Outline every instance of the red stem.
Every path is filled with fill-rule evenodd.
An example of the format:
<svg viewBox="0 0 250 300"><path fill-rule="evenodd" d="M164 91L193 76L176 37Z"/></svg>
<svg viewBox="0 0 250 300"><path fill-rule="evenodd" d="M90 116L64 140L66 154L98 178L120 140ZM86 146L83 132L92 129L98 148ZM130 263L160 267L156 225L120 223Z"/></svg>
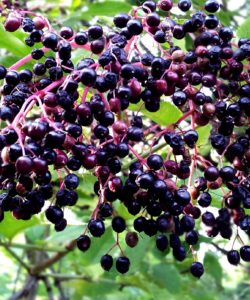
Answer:
<svg viewBox="0 0 250 300"><path fill-rule="evenodd" d="M27 102L28 103L30 104L28 107L30 107L29 111L37 101L33 101L30 103L29 102L30 100L37 99L37 97L42 97L48 92L52 90L56 87L60 85L65 79L65 77L62 77L62 78L54 82L42 90L39 91L30 96L24 103L21 109L13 121L12 124L13 127L16 127L19 122L21 117L22 117L24 112L27 107ZM27 110L26 109L26 114L27 114ZM32 106L31 104L32 103Z"/></svg>

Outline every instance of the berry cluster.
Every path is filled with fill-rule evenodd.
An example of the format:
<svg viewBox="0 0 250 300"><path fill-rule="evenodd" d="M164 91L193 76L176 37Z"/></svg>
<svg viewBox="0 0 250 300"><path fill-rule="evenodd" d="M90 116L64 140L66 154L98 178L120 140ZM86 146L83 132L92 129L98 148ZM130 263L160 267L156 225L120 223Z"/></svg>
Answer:
<svg viewBox="0 0 250 300"><path fill-rule="evenodd" d="M44 206L46 218L52 223L57 231L61 231L68 225L64 215L64 207L76 205L78 198L79 170L90 170L96 177L94 191L99 200L83 235L78 238L76 245L82 252L91 248L91 237L102 237L110 218L113 231L118 235L127 229L126 242L128 246L135 247L139 241L138 232L155 237L156 247L161 251L166 251L170 246L176 260L183 261L190 251L195 259L189 270L196 277L202 276L204 269L202 264L196 260L195 247L199 240L199 234L195 227L199 218L206 227L209 237L220 235L223 239L240 238L238 228L250 234L250 217L246 211L250 206L250 179L248 175L250 164L250 132L248 128L250 113L250 79L249 75L250 39L240 39L237 44L232 41L234 34L230 27L223 27L215 13L219 10L220 6L216 0L208 0L200 11L190 13L192 5L190 0L180 0L177 5L179 10L188 14L184 24L171 16L171 9L175 6L171 0L162 0L157 3L148 0L128 14L122 13L113 18L115 29L109 30L98 25L76 32L71 27L62 27L59 32L52 28L48 20L40 15L19 9L10 12L3 26L9 33L21 29L28 34L24 42L32 48L31 53L9 68L0 65L0 79L4 80L2 84L0 117L4 125L0 137L1 162L0 171L1 198L0 203L0 216L3 221L5 211L11 211L14 218L26 220L41 212ZM166 99L183 113L177 122L164 128L141 115L130 110L130 104L137 104L152 113L158 112ZM217 162L210 157L203 157L196 144L199 137L196 128L208 125L212 127L209 142L221 161ZM130 262L123 252L118 241L101 259L101 266L108 271L114 263L110 252L116 245L121 249L121 255L116 261L116 269L123 274L129 270ZM236 266L241 260L250 262L250 246L242 245L239 252L233 249L228 252L228 261ZM131 215L135 216L132 230L114 208L113 201L120 201ZM221 208L215 213L208 208L213 205L212 190L222 190ZM188 52L175 45L175 41L187 37L192 38L193 46ZM73 49L85 49L90 55L74 63L71 59ZM153 50L142 43L145 36L152 40ZM167 147L167 157L156 150ZM33 69L24 68L29 61L33 63ZM42 49L35 46L42 42ZM237 233L232 233L235 226Z"/></svg>

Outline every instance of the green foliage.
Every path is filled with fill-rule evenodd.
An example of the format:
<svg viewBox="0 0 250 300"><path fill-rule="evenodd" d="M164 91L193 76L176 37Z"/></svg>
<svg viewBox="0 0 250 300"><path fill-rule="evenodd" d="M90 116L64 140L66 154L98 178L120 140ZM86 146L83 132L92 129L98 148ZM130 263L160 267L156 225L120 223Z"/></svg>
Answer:
<svg viewBox="0 0 250 300"><path fill-rule="evenodd" d="M237 31L237 37L241 38L245 37L243 38L250 38L250 17L249 17L247 18L246 18L244 22L239 27Z"/></svg>
<svg viewBox="0 0 250 300"><path fill-rule="evenodd" d="M2 24L0 24L1 47L1 48L6 49L9 53L20 56L21 57L26 55L29 54L30 48L23 43L25 42L23 42L25 34L21 32L14 33L10 33L5 31Z"/></svg>
<svg viewBox="0 0 250 300"><path fill-rule="evenodd" d="M76 21L87 20L87 21L91 21L93 17L111 17L117 13L123 12L126 13L131 9L130 5L124 1L106 1L102 2L98 2L90 3L81 9L71 13L69 17L64 20L64 25L68 25L73 26Z"/></svg>
<svg viewBox="0 0 250 300"><path fill-rule="evenodd" d="M156 123L160 125L165 126L172 124L173 124L182 116L182 112L175 106L172 104L168 102L161 102L160 107L160 108L156 113L152 113L150 112L145 109L143 103L140 102L139 104L130 104L130 105L129 109L133 111L138 111L142 113L142 114L150 119Z"/></svg>
<svg viewBox="0 0 250 300"><path fill-rule="evenodd" d="M208 124L209 125L203 126L201 127L196 130L198 134L199 137L197 142L197 146L200 147L207 145L209 142L209 138L212 127L212 126Z"/></svg>
<svg viewBox="0 0 250 300"><path fill-rule="evenodd" d="M219 262L218 261L218 257L215 255L209 252L207 252L205 256L204 262L204 266L207 271L208 269L209 274L214 278L218 286L221 286L222 282L223 275L222 268Z"/></svg>
<svg viewBox="0 0 250 300"><path fill-rule="evenodd" d="M11 214L6 212L4 222L1 222L0 225L0 236L11 240L14 237L19 233L25 231L25 229L29 228L38 224L38 222L39 222L37 218L32 218L32 219L27 221L21 220L16 220L14 223L14 220Z"/></svg>

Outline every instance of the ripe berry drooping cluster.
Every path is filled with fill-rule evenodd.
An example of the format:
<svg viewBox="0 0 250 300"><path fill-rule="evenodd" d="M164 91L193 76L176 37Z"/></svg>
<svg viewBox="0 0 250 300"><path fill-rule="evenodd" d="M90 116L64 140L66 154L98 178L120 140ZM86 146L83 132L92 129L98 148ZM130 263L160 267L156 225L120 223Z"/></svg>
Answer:
<svg viewBox="0 0 250 300"><path fill-rule="evenodd" d="M199 218L210 237L220 236L225 239L239 238L240 231L250 234L250 217L245 210L250 208L250 179L248 173L250 165L250 132L248 128L250 115L250 39L233 40L235 33L228 27L223 27L216 13L221 8L216 0L207 0L200 11L193 11L191 0L180 0L175 6L171 0L162 0L157 3L148 0L128 14L120 13L113 18L114 28L108 29L95 24L84 30L75 31L68 26L56 31L44 16L19 9L11 11L6 18L4 25L6 31L22 30L27 34L25 42L31 49L29 54L10 67L0 66L1 94L0 118L3 125L0 136L1 163L0 168L0 218L4 221L4 212L11 211L14 218L27 220L44 209L47 220L53 224L56 231L63 231L67 225L63 208L76 205L78 198L77 188L85 188L79 174L90 172L97 178L93 188L98 200L85 232L76 241L77 247L84 252L91 248L91 239L101 237L109 225L117 235L117 242L99 259L103 269L109 271L113 265L112 249L117 246L122 254L115 260L115 267L121 273L126 273L130 266L130 260L122 250L119 241L119 234L127 230L125 241L130 248L140 243L139 232L153 238L159 251L167 251L170 247L175 260L182 261L193 253L194 260L189 271L196 277L201 277L204 271L203 264L196 259L195 248L199 240L198 226ZM218 158L217 162L209 153L205 158L197 144L199 137L197 129L205 126L212 128L208 142ZM165 113L164 106L180 114L179 119L166 127L144 116ZM242 248L229 250L227 256L229 263L236 265L242 260L250 262L250 246L242 244ZM134 218L133 225L129 224L116 211L114 202L119 202ZM188 51L176 46L177 41L188 37L193 41ZM221 193L221 208L212 211L214 190ZM171 8L188 13L185 21L172 17ZM78 63L71 60L75 48L83 52Z"/></svg>

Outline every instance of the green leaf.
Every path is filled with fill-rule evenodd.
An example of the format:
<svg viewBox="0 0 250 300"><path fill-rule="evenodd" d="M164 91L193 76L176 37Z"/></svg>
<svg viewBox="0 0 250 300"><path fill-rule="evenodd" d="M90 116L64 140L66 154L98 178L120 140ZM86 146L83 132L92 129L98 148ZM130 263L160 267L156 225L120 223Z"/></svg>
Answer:
<svg viewBox="0 0 250 300"><path fill-rule="evenodd" d="M197 132L199 137L197 142L197 146L200 147L208 144L209 143L208 138L209 140L210 133L212 129L212 127L209 123L208 125L197 128Z"/></svg>
<svg viewBox="0 0 250 300"><path fill-rule="evenodd" d="M217 257L213 254L211 252L207 252L205 256L204 263L204 267L206 272L210 274L216 281L218 285L221 285L222 283L222 279L223 275L222 268L218 260L218 257Z"/></svg>
<svg viewBox="0 0 250 300"><path fill-rule="evenodd" d="M0 59L0 65L4 65L7 69L8 68L12 65L17 62L19 58L17 57L19 56L5 55L3 56L1 56Z"/></svg>
<svg viewBox="0 0 250 300"><path fill-rule="evenodd" d="M212 242L212 238L210 237L205 236L203 235L199 235L199 241L200 243L205 242L203 243L208 243L208 244Z"/></svg>
<svg viewBox="0 0 250 300"><path fill-rule="evenodd" d="M119 201L115 201L113 204L116 212L117 212L119 216L123 217L126 220L133 219L136 217L133 215L131 215L125 207L124 204Z"/></svg>
<svg viewBox="0 0 250 300"><path fill-rule="evenodd" d="M239 27L237 31L237 37L240 38L250 38L250 17L248 17Z"/></svg>
<svg viewBox="0 0 250 300"><path fill-rule="evenodd" d="M223 199L224 195L221 189L216 189L218 190L213 191L215 190L210 190L210 193L212 197L212 206L215 207L220 208L222 207Z"/></svg>
<svg viewBox="0 0 250 300"><path fill-rule="evenodd" d="M52 242L54 244L60 243L67 244L68 242L69 241L77 238L83 233L85 228L86 228L86 224L82 224L84 225L68 225L63 232L57 232L52 229L50 236L46 239L46 244L47 242L51 243Z"/></svg>
<svg viewBox="0 0 250 300"><path fill-rule="evenodd" d="M2 48L6 49L6 50L15 55L22 56L29 54L30 50L31 49L27 46L25 44L22 40L24 37L24 35L20 32L12 33L5 31L3 25L0 24L1 47Z"/></svg>
<svg viewBox="0 0 250 300"><path fill-rule="evenodd" d="M85 299L98 300L102 300L107 299L107 295L113 292L117 291L117 287L119 287L114 283L110 282L91 282L76 280L66 282L65 286L70 292L71 290L71 299ZM87 294L87 298L82 296Z"/></svg>
<svg viewBox="0 0 250 300"><path fill-rule="evenodd" d="M44 239L44 235L47 227L49 226L45 224L39 224L41 225L36 225L31 227L27 229L26 234L26 239L34 243L35 242L38 240L42 240Z"/></svg>
<svg viewBox="0 0 250 300"><path fill-rule="evenodd" d="M121 242L122 248L126 250L124 251L129 258L131 263L131 268L130 266L129 274L141 269L141 265L146 256L147 252L151 251L154 246L154 240L142 233L139 237L139 241L135 249L128 246L127 245L125 249L124 241L126 236ZM120 240L122 240L121 237Z"/></svg>
<svg viewBox="0 0 250 300"><path fill-rule="evenodd" d="M180 290L181 281L180 280L180 276L174 265L160 264L158 264L152 267L152 281L153 281L159 285L160 287L165 288L171 292L172 293L178 293Z"/></svg>
<svg viewBox="0 0 250 300"><path fill-rule="evenodd" d="M6 238L11 239L19 233L25 230L26 229L38 224L39 224L39 222L38 218L34 217L33 217L29 220L18 220L13 217L12 216L10 213L5 213L5 215L4 219L0 224L0 235L4 236Z"/></svg>
<svg viewBox="0 0 250 300"><path fill-rule="evenodd" d="M82 17L86 16L89 18L91 18L93 16L112 16L112 17L117 13L119 13L124 12L124 13L128 12L131 8L131 7L128 3L121 1L104 1L106 2L93 3L88 5L88 10L82 14Z"/></svg>
<svg viewBox="0 0 250 300"><path fill-rule="evenodd" d="M89 173L84 173L80 179L81 180L80 183L81 191L84 193L89 194L93 194L94 192L93 188L94 186L95 181L96 183L97 178L93 175Z"/></svg>
<svg viewBox="0 0 250 300"><path fill-rule="evenodd" d="M160 107L160 109L156 112L150 112L145 109L142 105L141 102L137 104L130 104L129 109L133 111L138 111L138 110L144 115L149 118L156 123L160 125L165 126L172 124L173 124L178 121L178 119L182 116L182 112L175 106L172 104L168 102L161 102Z"/></svg>
<svg viewBox="0 0 250 300"><path fill-rule="evenodd" d="M76 21L88 20L88 21L93 19L93 17L103 16L108 17L112 17L116 14L121 12L126 13L132 8L129 4L123 1L103 1L105 2L100 2L90 3L86 6L81 8L82 9L70 14L70 17L64 20L63 23L65 25L74 25Z"/></svg>

